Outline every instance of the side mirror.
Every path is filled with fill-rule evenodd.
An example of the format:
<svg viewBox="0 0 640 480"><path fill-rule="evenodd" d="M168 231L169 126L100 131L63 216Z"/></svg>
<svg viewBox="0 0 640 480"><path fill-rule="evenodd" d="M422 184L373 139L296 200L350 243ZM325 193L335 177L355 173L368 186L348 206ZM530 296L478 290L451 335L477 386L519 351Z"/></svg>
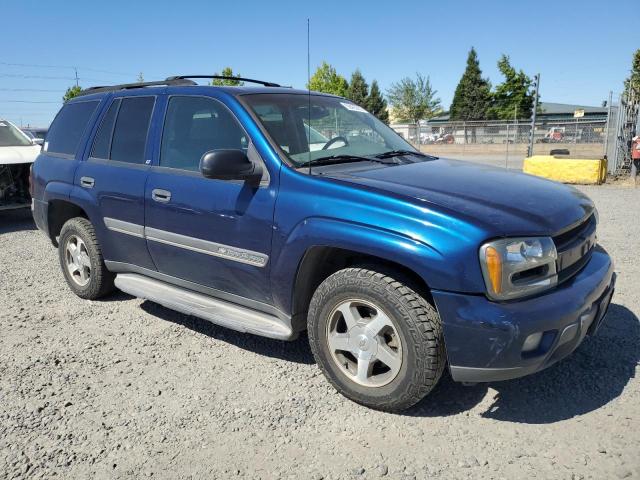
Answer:
<svg viewBox="0 0 640 480"><path fill-rule="evenodd" d="M262 176L262 167L249 159L244 151L235 149L219 149L207 152L203 155L200 161L200 171L205 178L225 180L253 180L259 183Z"/></svg>
<svg viewBox="0 0 640 480"><path fill-rule="evenodd" d="M33 138L32 140L32 144L34 145L38 145L42 146L44 142L44 140L40 138Z"/></svg>

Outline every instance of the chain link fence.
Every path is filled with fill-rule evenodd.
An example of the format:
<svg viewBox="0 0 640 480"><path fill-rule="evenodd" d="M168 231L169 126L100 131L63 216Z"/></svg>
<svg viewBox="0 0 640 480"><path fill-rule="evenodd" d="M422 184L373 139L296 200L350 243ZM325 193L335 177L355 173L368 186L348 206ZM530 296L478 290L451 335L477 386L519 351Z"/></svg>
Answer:
<svg viewBox="0 0 640 480"><path fill-rule="evenodd" d="M423 151L439 156L458 158L512 168L522 168L523 161L527 154L531 129L531 121L527 119L517 119L512 121L497 120L458 122L425 122L412 132L407 129L408 139ZM607 131L607 116L598 117L556 120L541 120L536 122L533 134L533 154L549 154L553 151L585 158L602 158L605 154Z"/></svg>
<svg viewBox="0 0 640 480"><path fill-rule="evenodd" d="M591 115L575 118L565 115L561 118L538 118L533 131L533 155L561 154L576 158L608 158L608 171L613 174L627 174L630 163L630 138L639 131L638 120L638 101L619 95L614 102L609 101L604 114ZM412 124L392 124L394 129L422 151L438 156L462 159L506 168L521 169L528 154L531 119L468 121L448 121L435 119L420 122L419 126Z"/></svg>

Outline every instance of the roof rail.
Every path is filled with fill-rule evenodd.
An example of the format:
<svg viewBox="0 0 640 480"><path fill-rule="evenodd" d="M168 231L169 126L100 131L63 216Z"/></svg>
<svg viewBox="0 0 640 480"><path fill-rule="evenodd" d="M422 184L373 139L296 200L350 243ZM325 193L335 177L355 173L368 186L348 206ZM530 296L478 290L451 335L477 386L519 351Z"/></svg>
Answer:
<svg viewBox="0 0 640 480"><path fill-rule="evenodd" d="M180 80L189 79L210 79L231 80L235 80L244 82L260 84L266 87L280 87L282 86L276 83L241 77L228 76L214 75L182 75L178 76L172 76L165 79L168 81Z"/></svg>
<svg viewBox="0 0 640 480"><path fill-rule="evenodd" d="M156 86L177 86L196 85L196 83L191 80L171 77L163 81L139 82L107 86L100 86L90 87L82 90L78 95L79 96L87 95L97 93L116 91L137 88Z"/></svg>

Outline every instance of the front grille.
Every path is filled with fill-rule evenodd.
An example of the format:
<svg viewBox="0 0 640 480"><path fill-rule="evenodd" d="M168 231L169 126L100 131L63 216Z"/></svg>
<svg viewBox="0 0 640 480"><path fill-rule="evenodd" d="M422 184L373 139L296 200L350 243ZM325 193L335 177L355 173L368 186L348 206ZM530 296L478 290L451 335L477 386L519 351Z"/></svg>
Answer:
<svg viewBox="0 0 640 480"><path fill-rule="evenodd" d="M575 275L587 264L589 260L596 242L596 220L595 215L591 214L581 222L568 230L553 237L558 255L556 264L558 275L558 282L561 283L569 279Z"/></svg>

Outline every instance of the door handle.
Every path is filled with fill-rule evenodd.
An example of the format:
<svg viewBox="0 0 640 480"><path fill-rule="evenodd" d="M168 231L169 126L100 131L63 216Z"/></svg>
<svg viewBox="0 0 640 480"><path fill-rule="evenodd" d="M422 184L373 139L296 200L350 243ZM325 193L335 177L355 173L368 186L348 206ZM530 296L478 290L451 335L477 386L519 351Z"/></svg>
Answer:
<svg viewBox="0 0 640 480"><path fill-rule="evenodd" d="M171 192L166 190L160 189L155 189L153 190L152 191L152 199L157 202L163 203L167 203L170 201L171 197Z"/></svg>
<svg viewBox="0 0 640 480"><path fill-rule="evenodd" d="M93 188L95 184L95 179L91 177L88 177L85 176L81 177L80 182L81 186L85 188Z"/></svg>

